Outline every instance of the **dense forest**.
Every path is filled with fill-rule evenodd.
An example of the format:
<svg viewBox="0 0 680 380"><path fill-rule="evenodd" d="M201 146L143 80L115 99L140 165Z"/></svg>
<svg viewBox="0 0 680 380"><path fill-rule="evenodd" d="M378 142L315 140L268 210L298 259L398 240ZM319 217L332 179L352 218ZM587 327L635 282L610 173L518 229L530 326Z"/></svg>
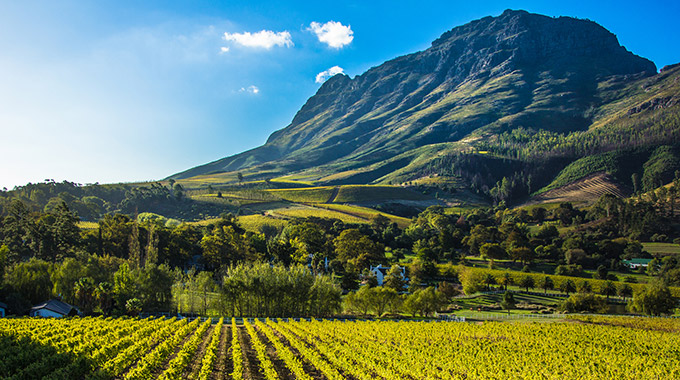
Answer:
<svg viewBox="0 0 680 380"><path fill-rule="evenodd" d="M96 221L108 214L114 214L118 213L132 215L138 212L149 212L164 215L170 218L185 220L202 219L208 217L216 217L225 210L225 205L218 206L213 204L203 203L193 201L187 197L187 191L179 184L171 180L167 186L160 183L136 184L89 184L85 185L67 181L59 182L50 180L40 183L32 183L9 190L5 189L0 192L0 215L8 215L13 201L20 201L28 210L49 213L63 202L84 221ZM238 207L232 207L235 212Z"/></svg>
<svg viewBox="0 0 680 380"><path fill-rule="evenodd" d="M0 271L3 279L0 300L8 304L12 313L23 314L32 305L55 296L77 305L87 313L119 314L141 310L150 311L187 310L180 300L183 291L199 296L200 302L192 298L191 312L206 312L209 307L233 315L329 315L341 310L341 294L358 290L361 284L374 284L369 267L375 265L406 265L408 282L392 269L387 282L394 292L384 296L390 299L407 290L414 298L404 304L412 310L427 310L460 290L461 277L454 265L467 265L466 257L475 256L490 262L507 260L528 273L544 263L554 264L557 275L583 276L585 270L597 270L603 279L624 280L606 275L610 271L625 272L621 259L653 257L642 249L641 241L677 241L680 235L675 228L678 183L638 197L623 200L607 194L587 209L580 209L567 202L550 209L542 207L511 209L503 207L473 209L462 213L451 213L439 206L432 206L412 219L404 229L379 214L368 224L350 224L334 219L309 217L292 220L283 228L263 224L257 232L243 230L234 214L226 214L208 224L168 223L166 219L140 214L135 218L121 213L105 214L92 229L78 228L78 218L65 202L56 203L42 211L32 211L22 202L15 199L5 206L0 223ZM680 286L680 262L672 256L656 258L648 273L659 277L667 285ZM349 308L362 310L361 297L369 291L363 289L346 300ZM273 307L272 297L290 299Z"/></svg>

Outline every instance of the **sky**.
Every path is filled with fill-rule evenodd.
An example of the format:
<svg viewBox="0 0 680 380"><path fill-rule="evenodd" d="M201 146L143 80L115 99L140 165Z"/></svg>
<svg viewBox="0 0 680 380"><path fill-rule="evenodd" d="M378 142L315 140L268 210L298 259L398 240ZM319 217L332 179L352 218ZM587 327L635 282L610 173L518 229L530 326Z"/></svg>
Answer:
<svg viewBox="0 0 680 380"><path fill-rule="evenodd" d="M0 151L0 187L11 188L48 179L81 183L108 183L158 180L181 171L262 145L271 133L288 125L297 111L328 77L341 72L354 77L387 60L424 49L445 31L479 18L499 15L506 9L521 9L550 16L568 16L593 20L613 32L625 48L656 63L657 67L680 62L680 34L677 27L680 1L456 1L284 1L66 1L22 1L0 0Z"/></svg>

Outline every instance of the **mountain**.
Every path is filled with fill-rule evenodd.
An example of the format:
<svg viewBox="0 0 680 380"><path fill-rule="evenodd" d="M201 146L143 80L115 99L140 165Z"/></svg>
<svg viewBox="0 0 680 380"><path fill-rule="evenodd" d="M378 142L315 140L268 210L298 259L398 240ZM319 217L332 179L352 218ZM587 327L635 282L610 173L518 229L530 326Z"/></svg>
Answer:
<svg viewBox="0 0 680 380"><path fill-rule="evenodd" d="M653 62L635 55L620 45L615 35L594 22L567 17L554 18L522 11L507 10L497 17L486 17L452 29L433 42L430 48L386 62L354 78L339 74L326 81L302 107L288 126L272 134L263 146L173 175L173 179L195 178L199 183L202 176L232 178L236 171L251 179L266 179L296 173L296 177L322 184L403 183L427 176L454 178L457 186L466 186L494 197L508 191L501 189L504 177L518 193L529 194L542 187L553 188L562 171L578 160L612 151L641 150L642 164L625 172L645 171L641 165L654 155L650 149L660 144L675 144L679 103L678 67L670 67L658 74ZM588 169L576 165L583 178L603 168L595 165Z"/></svg>

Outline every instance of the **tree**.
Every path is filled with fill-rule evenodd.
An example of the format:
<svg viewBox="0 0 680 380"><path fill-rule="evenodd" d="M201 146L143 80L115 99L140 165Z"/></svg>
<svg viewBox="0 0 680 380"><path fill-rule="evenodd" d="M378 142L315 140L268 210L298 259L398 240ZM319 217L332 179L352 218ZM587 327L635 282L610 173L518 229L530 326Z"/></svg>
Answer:
<svg viewBox="0 0 680 380"><path fill-rule="evenodd" d="M405 280L402 274L402 269L398 264L394 264L390 269L387 274L384 281L383 286L393 289L398 292L403 291L405 283Z"/></svg>
<svg viewBox="0 0 680 380"><path fill-rule="evenodd" d="M494 243L485 243L479 248L480 254L483 258L487 258L496 260L499 259L503 259L507 258L507 254L500 244Z"/></svg>
<svg viewBox="0 0 680 380"><path fill-rule="evenodd" d="M47 301L52 295L53 284L50 277L50 273L53 265L45 261L33 258L26 262L21 262L9 268L5 276L5 283L10 285L23 298L33 305L42 302Z"/></svg>
<svg viewBox="0 0 680 380"><path fill-rule="evenodd" d="M506 291L503 296L503 299L501 303L501 306L508 311L508 314L510 314L510 309L514 308L516 303L513 294L510 292Z"/></svg>
<svg viewBox="0 0 680 380"><path fill-rule="evenodd" d="M169 267L165 264L158 265L150 264L144 268L136 271L136 278L144 309L148 311L166 311L170 310L170 306L172 299L172 288L174 276Z"/></svg>
<svg viewBox="0 0 680 380"><path fill-rule="evenodd" d="M137 298L133 298L128 300L127 300L125 304L125 309L128 315L133 316L138 316L142 309L142 301Z"/></svg>
<svg viewBox="0 0 680 380"><path fill-rule="evenodd" d="M543 289L544 290L544 294L547 294L547 290L551 290L554 289L554 284L553 279L549 276L545 275L547 276L545 276L539 280L539 287Z"/></svg>
<svg viewBox="0 0 680 380"><path fill-rule="evenodd" d="M609 301L609 297L616 294L617 290L615 285L613 281L607 280L602 285L600 290L601 294L605 295L607 299L607 301Z"/></svg>
<svg viewBox="0 0 680 380"><path fill-rule="evenodd" d="M484 288L484 276L482 272L465 267L460 266L459 275L463 290L466 295L470 295L480 291Z"/></svg>
<svg viewBox="0 0 680 380"><path fill-rule="evenodd" d="M608 270L606 266L602 265L601 265L599 266L598 266L595 274L594 275L595 278L598 279L604 280L607 278Z"/></svg>
<svg viewBox="0 0 680 380"><path fill-rule="evenodd" d="M359 273L355 270L351 268L346 268L341 277L341 287L345 290L350 291L358 289L359 283Z"/></svg>
<svg viewBox="0 0 680 380"><path fill-rule="evenodd" d="M607 312L607 303L605 299L592 293L575 293L568 298L561 306L561 309L570 313L579 312L602 313Z"/></svg>
<svg viewBox="0 0 680 380"><path fill-rule="evenodd" d="M116 303L121 309L125 307L126 302L130 299L135 297L136 293L136 285L129 266L127 262L122 264L114 274L114 288L113 292Z"/></svg>
<svg viewBox="0 0 680 380"><path fill-rule="evenodd" d="M153 224L148 225L148 242L146 252L146 257L145 264L157 264L159 259L159 251L158 247L159 243L159 236L157 231L157 227Z"/></svg>
<svg viewBox="0 0 680 380"><path fill-rule="evenodd" d="M181 200L184 196L184 190L181 184L177 183L173 186L173 189L175 197L177 200Z"/></svg>
<svg viewBox="0 0 680 380"><path fill-rule="evenodd" d="M422 316L428 316L446 304L446 296L443 294L435 290L434 287L429 287L424 289L420 289L409 295L404 302L404 309L414 316L418 314Z"/></svg>
<svg viewBox="0 0 680 380"><path fill-rule="evenodd" d="M373 242L368 236L361 234L358 229L348 229L341 232L339 236L334 240L335 250L338 260L344 263L350 263L355 267L361 269L385 261L384 248L382 244Z"/></svg>
<svg viewBox="0 0 680 380"><path fill-rule="evenodd" d="M137 268L143 265L142 256L140 240L139 226L135 218L133 221L131 232L129 239L129 259L132 265L132 268Z"/></svg>
<svg viewBox="0 0 680 380"><path fill-rule="evenodd" d="M0 245L0 281L4 276L4 271L10 256L10 251L7 245Z"/></svg>
<svg viewBox="0 0 680 380"><path fill-rule="evenodd" d="M657 280L636 292L632 300L629 304L629 310L636 312L640 312L649 315L657 316L663 314L671 314L673 310L676 306L677 302L673 297L668 287L662 282Z"/></svg>
<svg viewBox="0 0 680 380"><path fill-rule="evenodd" d="M199 293L199 297L202 302L202 311L203 315L207 315L209 297L209 294L215 290L216 285L211 272L203 271L198 273L196 277L196 281L197 289Z"/></svg>
<svg viewBox="0 0 680 380"><path fill-rule="evenodd" d="M633 291L632 287L628 284L624 283L619 286L619 287L617 291L618 295L622 297L624 297L623 298L625 302L626 298L630 297L633 295Z"/></svg>
<svg viewBox="0 0 680 380"><path fill-rule="evenodd" d="M397 297L398 299L398 293L394 289L383 287L377 287L375 288L371 288L369 292L369 302L371 309L375 311L375 315L378 317L382 316L383 314L390 304L392 304Z"/></svg>
<svg viewBox="0 0 680 380"><path fill-rule="evenodd" d="M492 274L488 273L484 276L484 283L486 286L486 290L489 291L491 290L491 285L492 285L496 284L496 280L494 276Z"/></svg>
<svg viewBox="0 0 680 380"><path fill-rule="evenodd" d="M357 291L349 293L345 298L345 302L350 309L358 312L363 315L368 315L369 311L371 308L371 295L368 293L372 293L372 288L366 286L362 286Z"/></svg>
<svg viewBox="0 0 680 380"><path fill-rule="evenodd" d="M78 306L79 306L84 314L91 314L94 308L96 302L95 291L96 287L93 279L89 277L83 277L76 282L75 287L75 294Z"/></svg>
<svg viewBox="0 0 680 380"><path fill-rule="evenodd" d="M507 271L505 271L502 276L497 279L498 284L502 286L505 291L507 291L507 287L514 284L514 280L511 274Z"/></svg>
<svg viewBox="0 0 680 380"><path fill-rule="evenodd" d="M104 315L108 315L111 311L113 304L113 294L114 286L109 282L102 282L96 287L95 292L95 296L97 300L99 307Z"/></svg>
<svg viewBox="0 0 680 380"><path fill-rule="evenodd" d="M559 288L562 292L567 294L568 295L573 292L576 291L576 287L574 283L571 279L567 279L561 283Z"/></svg>
<svg viewBox="0 0 680 380"><path fill-rule="evenodd" d="M531 261L534 257L535 251L527 247L517 247L510 250L510 255L513 260L520 260L521 263L525 265Z"/></svg>
<svg viewBox="0 0 680 380"><path fill-rule="evenodd" d="M542 223L545 219L547 215L547 211L545 208L541 207L535 207L537 208L533 208L530 212L531 217L538 223Z"/></svg>
<svg viewBox="0 0 680 380"><path fill-rule="evenodd" d="M531 276L526 276L526 275L521 278L519 283L518 286L525 288L528 293L529 289L529 288L533 288L535 286L535 282L533 277Z"/></svg>
<svg viewBox="0 0 680 380"><path fill-rule="evenodd" d="M230 224L225 226L215 226L210 233L206 234L200 241L200 245L203 250L203 259L206 263L206 267L211 270L218 270L234 263L248 259L255 259L251 257L252 251L248 240L244 234L239 232Z"/></svg>
<svg viewBox="0 0 680 380"><path fill-rule="evenodd" d="M242 183L244 178L243 174L240 171L239 173L238 171L237 176L239 183Z"/></svg>
<svg viewBox="0 0 680 380"><path fill-rule="evenodd" d="M449 282L444 281L440 282L438 287L437 290L446 296L447 301L449 301L454 297L460 294L460 290L453 286L450 282Z"/></svg>
<svg viewBox="0 0 680 380"><path fill-rule="evenodd" d="M381 232L385 230L389 225L391 222L391 220L383 215L379 213L377 214L371 218L371 224L373 228L377 231Z"/></svg>
<svg viewBox="0 0 680 380"><path fill-rule="evenodd" d="M578 285L578 292L581 293L592 293L592 286L589 281L585 280L582 280Z"/></svg>

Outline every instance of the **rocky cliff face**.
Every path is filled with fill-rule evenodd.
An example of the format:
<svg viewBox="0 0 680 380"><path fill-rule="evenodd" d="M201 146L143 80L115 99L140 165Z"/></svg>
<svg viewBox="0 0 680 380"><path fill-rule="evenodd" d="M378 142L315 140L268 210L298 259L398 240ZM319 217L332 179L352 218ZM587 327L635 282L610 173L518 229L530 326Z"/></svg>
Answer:
<svg viewBox="0 0 680 380"><path fill-rule="evenodd" d="M365 166L425 144L458 141L477 129L502 130L519 126L563 131L587 128L590 123L588 110L599 105L598 83L614 76L636 78L656 74L656 67L652 62L628 52L611 33L594 22L566 17L554 18L509 9L499 16L480 19L446 32L426 50L391 60L352 79L344 75L338 75L328 80L305 104L287 127L272 134L264 146L177 174L174 178L183 178L215 171L230 171L247 169L289 171L345 160L353 163L345 168Z"/></svg>

